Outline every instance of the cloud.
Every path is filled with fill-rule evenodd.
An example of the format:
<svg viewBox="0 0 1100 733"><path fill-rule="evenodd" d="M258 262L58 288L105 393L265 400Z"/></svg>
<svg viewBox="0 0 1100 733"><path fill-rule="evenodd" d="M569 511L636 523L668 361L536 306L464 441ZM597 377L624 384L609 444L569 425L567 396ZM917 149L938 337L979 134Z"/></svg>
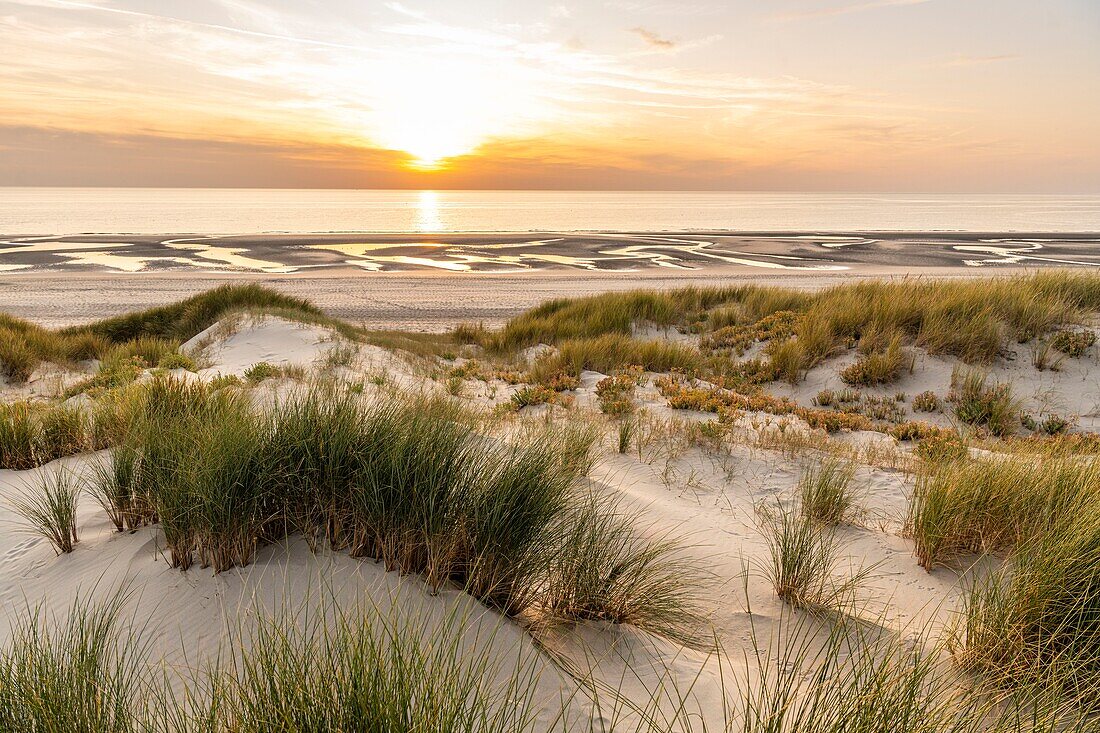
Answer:
<svg viewBox="0 0 1100 733"><path fill-rule="evenodd" d="M634 27L629 30L640 37L645 43L651 46L662 49L671 50L677 46L677 42L663 37L652 31L642 27Z"/></svg>
<svg viewBox="0 0 1100 733"><path fill-rule="evenodd" d="M772 15L770 20L779 21L790 21L837 16L891 7L909 6L923 4L932 0L871 0L866 2L826 7L812 10L783 13Z"/></svg>

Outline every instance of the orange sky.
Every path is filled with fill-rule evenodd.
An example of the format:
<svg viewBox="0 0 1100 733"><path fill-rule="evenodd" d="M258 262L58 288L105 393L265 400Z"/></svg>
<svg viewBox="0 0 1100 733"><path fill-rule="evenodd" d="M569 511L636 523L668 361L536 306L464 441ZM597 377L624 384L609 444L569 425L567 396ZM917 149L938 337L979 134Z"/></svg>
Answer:
<svg viewBox="0 0 1100 733"><path fill-rule="evenodd" d="M327 0L0 0L0 185L116 185L211 186L1100 192L1100 3L1087 0L792 0L777 2L717 0L606 0L569 3Z"/></svg>

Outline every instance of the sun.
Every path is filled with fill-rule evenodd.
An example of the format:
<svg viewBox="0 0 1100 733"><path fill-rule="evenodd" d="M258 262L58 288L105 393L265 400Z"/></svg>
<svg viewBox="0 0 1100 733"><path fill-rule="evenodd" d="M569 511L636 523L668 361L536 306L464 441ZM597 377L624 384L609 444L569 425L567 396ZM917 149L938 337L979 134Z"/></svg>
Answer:
<svg viewBox="0 0 1100 733"><path fill-rule="evenodd" d="M370 118L371 138L385 148L402 151L409 155L408 167L418 170L434 170L445 167L448 159L468 154L491 138L508 133L516 122L532 112L531 96L513 74L481 61L430 59L408 59L388 65L382 78L375 80L376 93ZM516 102L528 105L517 112Z"/></svg>

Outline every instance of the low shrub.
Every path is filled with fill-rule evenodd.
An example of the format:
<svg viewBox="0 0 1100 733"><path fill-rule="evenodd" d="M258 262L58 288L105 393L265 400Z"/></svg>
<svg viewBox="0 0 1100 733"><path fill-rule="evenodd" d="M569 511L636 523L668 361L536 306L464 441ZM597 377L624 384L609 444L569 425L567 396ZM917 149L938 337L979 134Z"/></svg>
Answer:
<svg viewBox="0 0 1100 733"><path fill-rule="evenodd" d="M1090 330L1062 330L1055 333L1051 339L1050 343L1053 348L1073 358L1082 356L1097 340L1096 332Z"/></svg>
<svg viewBox="0 0 1100 733"><path fill-rule="evenodd" d="M912 360L901 346L900 336L895 336L883 351L873 351L862 356L856 362L840 371L840 377L845 383L856 386L872 386L891 383L897 380L907 362L911 366Z"/></svg>
<svg viewBox="0 0 1100 733"><path fill-rule="evenodd" d="M636 387L640 385L644 379L642 367L633 366L624 368L598 382L595 391L600 410L606 414L614 416L621 416L633 411L634 407L633 399Z"/></svg>
<svg viewBox="0 0 1100 733"><path fill-rule="evenodd" d="M1013 395L1011 385L1007 383L989 385L986 375L969 370L961 375L955 373L952 380L952 391L948 399L953 403L956 416L965 423L986 428L995 436L1002 437L1010 435L1016 431L1019 425L1020 405Z"/></svg>
<svg viewBox="0 0 1100 733"><path fill-rule="evenodd" d="M925 391L918 394L914 397L912 402L913 410L917 412L939 412L941 408L941 402L939 397L932 391Z"/></svg>
<svg viewBox="0 0 1100 733"><path fill-rule="evenodd" d="M887 433L899 441L921 441L936 436L940 435L943 429L928 423L920 421L907 421L891 426Z"/></svg>
<svg viewBox="0 0 1100 733"><path fill-rule="evenodd" d="M268 379L276 378L282 375L283 370L278 367L267 362L259 362L247 368L244 373L245 379L252 384L257 384Z"/></svg>
<svg viewBox="0 0 1100 733"><path fill-rule="evenodd" d="M177 352L173 352L163 355L157 363L157 368L169 370L182 369L193 372L197 369L195 362L192 358L184 354Z"/></svg>
<svg viewBox="0 0 1100 733"><path fill-rule="evenodd" d="M915 455L931 464L935 464L968 456L968 448L966 443L958 432L952 429L941 429L936 432L931 432L923 437L919 437L914 450Z"/></svg>

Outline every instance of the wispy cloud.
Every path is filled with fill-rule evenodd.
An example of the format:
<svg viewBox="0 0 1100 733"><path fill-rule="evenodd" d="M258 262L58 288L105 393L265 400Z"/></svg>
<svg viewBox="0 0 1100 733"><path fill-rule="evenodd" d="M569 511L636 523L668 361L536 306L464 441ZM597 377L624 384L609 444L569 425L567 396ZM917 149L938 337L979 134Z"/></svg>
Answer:
<svg viewBox="0 0 1100 733"><path fill-rule="evenodd" d="M671 50L677 46L677 42L659 35L655 32L640 26L629 29L631 32L638 36L646 43L651 46L658 48Z"/></svg>
<svg viewBox="0 0 1100 733"><path fill-rule="evenodd" d="M931 0L869 0L871 1L831 6L803 11L786 12L775 14L769 17L775 21L790 21L838 16L885 8L917 5L931 2Z"/></svg>

